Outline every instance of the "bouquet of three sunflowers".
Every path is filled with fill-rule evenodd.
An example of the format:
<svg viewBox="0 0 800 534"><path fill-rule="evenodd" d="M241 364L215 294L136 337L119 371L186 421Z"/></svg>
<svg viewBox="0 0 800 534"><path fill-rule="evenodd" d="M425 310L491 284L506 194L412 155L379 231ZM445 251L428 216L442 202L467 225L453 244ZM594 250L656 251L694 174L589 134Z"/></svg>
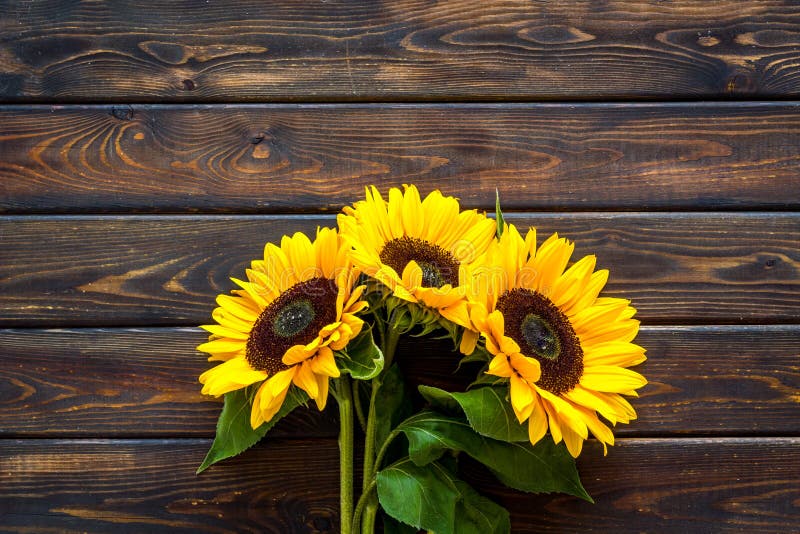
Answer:
<svg viewBox="0 0 800 534"><path fill-rule="evenodd" d="M375 187L337 216L337 228L319 228L313 241L301 233L283 237L279 245L267 243L263 258L254 261L231 295L219 295L212 324L203 326L211 335L198 349L220 363L201 375L202 393L225 397L216 438L200 470L253 446L282 417L310 400L322 411L332 395L339 407L341 532L372 533L380 517L386 532L497 533L510 531L509 513L460 479L459 459L463 454L486 466L504 485L526 492L564 492L591 501L580 482L574 461L590 434L606 447L615 443L610 425L629 422L637 416L629 401L647 381L629 368L645 361L645 350L632 342L640 327L628 300L598 296L608 280L608 270L596 270L596 257L589 255L570 264L574 244L555 233L539 243L534 227L523 234L504 220L498 203L494 220L475 210L461 210L458 200L435 190L422 199L415 185L390 189L387 201ZM409 392L397 362L417 356L397 351L400 337L434 334L453 340L452 370L465 363L477 371L467 391L448 391L423 384ZM354 490L354 442L358 423L364 437L362 479L358 491Z"/></svg>

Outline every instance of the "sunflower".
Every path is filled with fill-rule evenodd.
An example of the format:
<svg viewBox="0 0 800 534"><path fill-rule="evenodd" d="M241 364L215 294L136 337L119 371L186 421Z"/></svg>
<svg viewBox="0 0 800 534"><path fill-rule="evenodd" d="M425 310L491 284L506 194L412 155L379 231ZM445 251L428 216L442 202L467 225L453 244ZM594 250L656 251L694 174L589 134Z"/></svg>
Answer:
<svg viewBox="0 0 800 534"><path fill-rule="evenodd" d="M628 422L636 417L634 409L622 395L636 396L636 389L646 385L645 377L627 368L645 361L644 349L631 342L638 332L639 322L632 318L636 310L624 299L597 297L608 278L608 270L594 271L596 259L593 255L584 257L565 270L575 245L554 233L537 248L535 229L531 228L524 239L513 225L506 226L501 238L492 245L471 271L470 312L474 327L485 340L486 348L492 356L487 373L508 379L512 407L521 424L527 420L530 442L536 444L549 429L555 444L563 440L572 456L577 458L590 431L605 447L614 443L613 432L597 415L614 424Z"/></svg>
<svg viewBox="0 0 800 534"><path fill-rule="evenodd" d="M225 362L201 374L202 393L217 396L261 382L253 400L250 423L254 429L271 419L280 408L292 383L303 390L323 410L328 399L329 379L340 375L332 352L344 348L362 329L363 321L355 315L367 305L359 299L365 287L353 287L358 275L349 258L349 248L335 229L318 229L314 243L303 233L295 233L292 237L284 236L279 247L269 242L265 247L264 259L253 261L246 273L248 281L232 279L241 289L232 291L233 295L219 295L213 317L217 324L201 326L210 333L209 341L198 346L198 350L211 354L210 359Z"/></svg>
<svg viewBox="0 0 800 534"><path fill-rule="evenodd" d="M415 185L406 185L404 190L391 187L387 203L374 186L366 190L366 199L344 208L337 220L342 233L354 248L352 255L355 265L366 274L386 285L396 297L412 303L419 303L438 312L447 319L463 326L470 326L465 298L466 288L465 265L481 256L492 241L496 230L496 222L475 210L461 211L457 198L445 196L438 190L432 192L422 201Z"/></svg>

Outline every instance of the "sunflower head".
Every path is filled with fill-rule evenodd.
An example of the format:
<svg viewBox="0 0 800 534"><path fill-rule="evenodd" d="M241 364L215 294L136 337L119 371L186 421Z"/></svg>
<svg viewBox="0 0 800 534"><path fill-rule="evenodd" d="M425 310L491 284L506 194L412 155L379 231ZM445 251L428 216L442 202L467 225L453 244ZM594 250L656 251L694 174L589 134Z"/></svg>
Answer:
<svg viewBox="0 0 800 534"><path fill-rule="evenodd" d="M575 245L554 233L537 248L535 230L531 229L524 239L513 225L507 225L502 235L471 268L469 297L472 326L485 340L486 348L492 356L487 373L508 379L512 406L520 422L527 421L531 443L537 443L549 429L555 442L564 441L571 454L577 457L589 432L605 445L613 445L613 434L597 414L613 424L628 422L636 417L635 411L621 395L636 395L636 389L647 384L643 376L627 368L645 361L644 349L631 343L638 331L639 322L633 318L635 310L627 300L597 297L608 279L608 270L595 270L596 257L585 256L566 269Z"/></svg>
<svg viewBox="0 0 800 534"><path fill-rule="evenodd" d="M247 281L232 279L240 288L231 295L219 295L216 300L219 305L212 314L215 324L202 326L210 333L209 341L200 345L197 349L210 354L209 360L224 361L200 376L204 394L219 395L261 382L253 401L251 424L254 429L271 419L280 408L292 383L304 390L321 411L326 405L330 379L340 375L332 352L341 349L362 330L363 321L355 315L367 305L360 297L364 286L354 287L358 274L349 257L349 247L334 229L322 228L313 243L302 233L284 237L279 246L269 243L265 247L263 260L255 260L246 272Z"/></svg>
<svg viewBox="0 0 800 534"><path fill-rule="evenodd" d="M344 236L353 246L353 260L356 266L366 274L384 284L397 298L435 310L447 319L463 326L470 325L465 300L466 266L485 252L495 234L496 222L475 210L461 211L457 198L443 196L437 189L421 200L417 187L410 185L401 190L397 188L390 189L387 202L375 187L367 188L365 199L345 208L338 218L338 223Z"/></svg>

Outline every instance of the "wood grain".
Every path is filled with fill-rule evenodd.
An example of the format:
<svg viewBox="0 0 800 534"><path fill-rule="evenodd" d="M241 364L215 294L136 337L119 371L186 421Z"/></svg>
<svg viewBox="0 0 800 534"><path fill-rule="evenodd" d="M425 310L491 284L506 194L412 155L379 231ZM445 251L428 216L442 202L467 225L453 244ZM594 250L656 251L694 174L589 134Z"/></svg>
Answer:
<svg viewBox="0 0 800 534"><path fill-rule="evenodd" d="M0 531L119 532L336 532L338 507L335 439L313 441L277 440L262 444L196 478L194 471L210 442L204 440L136 441L0 440L0 455L4 482L0 489L0 510L4 510ZM728 531L791 532L800 526L798 511L800 464L800 438L747 439L724 438L720 439L625 439L604 459L600 450L592 446L578 459L584 485L597 502L596 506L565 496L533 496L505 490L480 470L467 463L464 473L480 490L504 503L511 511L514 532L610 529L621 532L662 531Z"/></svg>
<svg viewBox="0 0 800 534"><path fill-rule="evenodd" d="M442 188L462 199L465 206L491 208L498 188L506 210L673 209L780 209L800 207L797 177L800 166L800 107L795 103L678 104L452 105L104 106L33 106L0 108L0 213L218 212L331 212L363 195L364 185L377 184L383 190L411 181L426 190Z"/></svg>
<svg viewBox="0 0 800 534"><path fill-rule="evenodd" d="M213 366L195 347L207 339L200 329L143 329L0 330L0 436L27 437L33 436L50 437L213 437L222 400L200 394L199 374ZM321 414L315 409L297 409L271 431L270 435L310 438L337 436L339 427L335 408Z"/></svg>
<svg viewBox="0 0 800 534"><path fill-rule="evenodd" d="M800 440L796 438L753 439L741 438L697 439L621 439L616 448L603 458L600 448L594 447L580 456L578 462L583 483L596 502L592 504L561 496L530 496L513 492L495 484L492 477L469 460L465 461L466 478L489 496L505 505L512 515L514 533L596 531L639 532L796 532L800 527L799 490L796 482L800 477Z"/></svg>
<svg viewBox="0 0 800 534"><path fill-rule="evenodd" d="M36 217L0 217L0 323L5 326L195 325L209 320L215 295L233 289L229 276L242 276L246 265L262 254L264 241L277 241L282 234L303 231L311 234L318 225L332 225L334 218L314 216ZM788 213L620 214L587 213L508 216L521 227L536 225L542 237L555 231L576 241L575 259L586 254L597 254L599 268L609 268L612 272L606 295L630 297L645 323L701 323L796 322L800 313L800 250L800 216Z"/></svg>
<svg viewBox="0 0 800 534"><path fill-rule="evenodd" d="M212 437L221 403L201 395L197 376L213 365L193 348L206 338L200 330L175 328L0 330L0 437ZM800 326L695 326L687 327L644 327L636 341L648 349L649 360L638 368L650 381L633 403L640 417L630 425L619 425L614 431L619 436L731 435L797 435L800 410L797 393L800 388L800 372L796 366L800 352ZM454 374L457 357L447 343L425 339L420 343L409 341L401 344L398 359L411 387L421 383L452 390L464 388L479 371L473 366L464 366ZM315 408L299 409L272 430L269 436L302 438L334 437L339 433L335 406L321 414Z"/></svg>
<svg viewBox="0 0 800 534"><path fill-rule="evenodd" d="M238 0L211 3L111 2L105 4L14 0L5 3L0 29L0 99L8 101L178 101L527 99L770 96L798 95L800 87L798 68L800 29L800 7L791 1L719 0L696 3L686 0L666 2L612 0L600 3L573 1L545 3L462 0L444 3L360 0L314 4L286 0L271 2L268 11L261 2Z"/></svg>

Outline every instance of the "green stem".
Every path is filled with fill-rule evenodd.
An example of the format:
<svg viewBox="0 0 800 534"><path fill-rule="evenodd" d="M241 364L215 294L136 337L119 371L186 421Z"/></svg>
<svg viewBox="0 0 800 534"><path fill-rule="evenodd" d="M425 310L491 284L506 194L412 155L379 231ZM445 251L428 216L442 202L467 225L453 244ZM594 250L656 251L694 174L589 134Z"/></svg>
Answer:
<svg viewBox="0 0 800 534"><path fill-rule="evenodd" d="M339 406L340 426L339 438L340 464L340 525L342 534L350 534L352 530L353 506L353 475L354 453L354 427L352 390L350 376L342 374L339 379L336 398Z"/></svg>
<svg viewBox="0 0 800 534"><path fill-rule="evenodd" d="M353 524L355 527L352 534L358 534L358 527L361 523L362 515L365 507L372 498L372 494L376 487L376 482L374 479L360 497L357 503L353 517Z"/></svg>
<svg viewBox="0 0 800 534"><path fill-rule="evenodd" d="M362 526L363 524L363 533L373 533L374 531L378 508L378 502L377 495L373 495L368 500L363 513Z"/></svg>
<svg viewBox="0 0 800 534"><path fill-rule="evenodd" d="M376 460L374 466L375 472L370 476L374 478L378 469L379 469L383 459L390 445L394 439L400 432L394 429L387 437L376 456Z"/></svg>
<svg viewBox="0 0 800 534"><path fill-rule="evenodd" d="M375 473L380 467L376 462L376 426L377 418L375 413L376 409L376 397L381 384L381 376L372 380L372 388L368 412L365 440L362 488L362 493L367 495L367 490L374 482ZM381 342L384 359L384 370L388 369L391 365L397 346L400 335L400 331L396 329L389 323L387 329L382 333ZM377 499L370 499L366 506L362 527L362 534L372 534L377 510Z"/></svg>
<svg viewBox="0 0 800 534"><path fill-rule="evenodd" d="M359 392L359 385L360 385L358 380L352 380L352 391L355 410L356 416L362 431L366 431L366 418L363 409Z"/></svg>
<svg viewBox="0 0 800 534"><path fill-rule="evenodd" d="M391 365L393 360L401 332L399 330L395 329L393 325L389 325L384 337L382 350L384 357L384 369L388 369Z"/></svg>

